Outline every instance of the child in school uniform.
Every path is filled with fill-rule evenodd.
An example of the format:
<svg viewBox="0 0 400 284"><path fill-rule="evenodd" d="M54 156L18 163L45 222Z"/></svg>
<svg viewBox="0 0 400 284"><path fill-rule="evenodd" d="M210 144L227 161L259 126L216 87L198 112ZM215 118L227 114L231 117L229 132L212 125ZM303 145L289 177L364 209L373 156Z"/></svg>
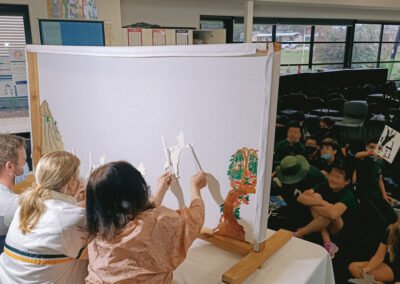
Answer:
<svg viewBox="0 0 400 284"><path fill-rule="evenodd" d="M388 227L389 224L393 224L398 219L397 215L391 206L392 200L386 193L382 175L382 166L379 162L374 152L378 142L378 138L372 138L367 142L366 151L359 152L354 155L357 160L356 165L356 193L361 202L375 211L378 216L383 220L383 230Z"/></svg>
<svg viewBox="0 0 400 284"><path fill-rule="evenodd" d="M400 237L400 220L395 223L390 225L382 239L374 256L367 262L354 262L349 265L349 270L352 275L357 278L363 278L365 274L372 274L376 281L400 283L400 245L399 241Z"/></svg>
<svg viewBox="0 0 400 284"><path fill-rule="evenodd" d="M358 219L358 206L355 198L352 192L348 187L351 178L351 174L342 162L335 162L328 176L328 181L315 186L314 188L304 192L298 197L297 201L305 206L309 206L313 219L310 223L296 231L294 235L301 238L309 234L316 232L321 232L321 236L324 242L324 246L332 258L339 249L331 240L331 235L340 236L340 239L346 240L351 239L354 235L353 230Z"/></svg>
<svg viewBox="0 0 400 284"><path fill-rule="evenodd" d="M332 168L332 165L336 162L340 161L338 157L336 156L337 152L338 144L336 140L330 138L326 138L320 142L320 156L319 160L315 162L315 165L326 177Z"/></svg>
<svg viewBox="0 0 400 284"><path fill-rule="evenodd" d="M300 125L295 123L290 123L286 126L287 128L287 138L281 141L276 145L274 155L274 161L280 161L287 156L292 155L292 156L297 155L304 155L305 149L303 145L300 141L302 134Z"/></svg>
<svg viewBox="0 0 400 284"><path fill-rule="evenodd" d="M77 206L74 196L80 190L81 186L79 179L79 159L70 153L62 151L58 151L46 155L41 158L36 168L35 176L38 186L24 192L19 201L19 205L9 229L5 242L4 251L0 256L0 283L44 283L53 284L85 283L85 278L87 274L87 234L84 227L85 209Z"/></svg>
<svg viewBox="0 0 400 284"><path fill-rule="evenodd" d="M191 195L192 199L190 207L174 210L161 206L163 198L171 183L171 174L165 174L159 178L158 187L154 194L149 198L149 189L140 172L127 162L112 162L98 168L91 174L87 187L87 197L86 201L88 230L91 241L89 245L89 274L86 279L86 283L172 283L173 272L183 261L186 257L187 251L200 232L204 222L205 214L204 204L199 191L206 185L205 173L201 172L191 178Z"/></svg>

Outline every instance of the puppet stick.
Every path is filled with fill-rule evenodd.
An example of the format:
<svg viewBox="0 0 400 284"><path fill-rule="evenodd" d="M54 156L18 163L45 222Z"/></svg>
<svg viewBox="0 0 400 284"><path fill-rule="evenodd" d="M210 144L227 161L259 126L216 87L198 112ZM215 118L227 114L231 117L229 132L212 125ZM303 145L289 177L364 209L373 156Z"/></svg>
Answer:
<svg viewBox="0 0 400 284"><path fill-rule="evenodd" d="M170 173L174 174L171 158L169 149L166 147L166 143L163 134L162 137L162 141L167 161L168 161Z"/></svg>
<svg viewBox="0 0 400 284"><path fill-rule="evenodd" d="M197 164L197 165L202 172L203 170L200 164L197 156L195 152L192 144L189 144L190 147L195 160Z"/></svg>

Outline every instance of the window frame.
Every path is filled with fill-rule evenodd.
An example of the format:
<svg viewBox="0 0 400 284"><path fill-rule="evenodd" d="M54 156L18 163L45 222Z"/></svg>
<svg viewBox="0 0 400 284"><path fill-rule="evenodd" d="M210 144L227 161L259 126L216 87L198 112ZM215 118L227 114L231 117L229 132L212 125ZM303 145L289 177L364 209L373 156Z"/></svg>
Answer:
<svg viewBox="0 0 400 284"><path fill-rule="evenodd" d="M29 10L29 6L28 5L6 4L0 4L0 15L3 16L22 16L23 18L25 34L26 44L32 44L32 38L30 22Z"/></svg>
<svg viewBox="0 0 400 284"><path fill-rule="evenodd" d="M281 67L290 66L307 66L312 71L313 66L326 65L342 65L344 69L352 67L352 64L374 64L378 69L381 64L394 63L400 63L400 60L389 61L385 60L381 60L382 50L382 44L394 44L398 43L400 45L400 41L383 41L383 37L385 26L388 25L400 26L400 21L376 21L349 19L317 19L295 18L281 18L253 17L253 24L267 24L272 25L272 42L276 42L276 33L278 25L310 25L311 29L310 42L294 42L297 44L309 44L310 48L308 63L298 64L281 64ZM316 44L344 44L344 55L343 62L335 62L317 63L313 62L314 46ZM315 26L322 26L320 25L337 26L346 26L346 32L345 41L315 41ZM378 44L378 52L376 61L361 62L353 61L353 51L355 43ZM379 41L354 41L356 24L373 24L380 25ZM216 16L200 15L200 20L223 20L227 31L227 43L241 43L239 42L233 42L233 27L234 23L239 24L244 24L244 18L240 17ZM400 81L400 78L395 80L393 81ZM400 46L398 48L398 52L400 52Z"/></svg>

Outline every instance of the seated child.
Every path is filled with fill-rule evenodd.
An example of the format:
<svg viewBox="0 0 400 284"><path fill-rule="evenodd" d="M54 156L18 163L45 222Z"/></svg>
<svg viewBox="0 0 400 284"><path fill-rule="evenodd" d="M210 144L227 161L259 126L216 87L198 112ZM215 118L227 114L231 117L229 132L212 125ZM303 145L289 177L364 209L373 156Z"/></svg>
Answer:
<svg viewBox="0 0 400 284"><path fill-rule="evenodd" d="M87 234L84 227L85 217L85 209L76 206L76 200L73 196L78 192L80 187L79 174L80 160L69 152L57 151L46 155L41 158L36 168L35 175L38 186L30 189L23 193L19 201L19 206L11 223L5 242L4 252L0 256L0 283L53 283L57 284L78 283L85 283L85 278L87 274Z"/></svg>
<svg viewBox="0 0 400 284"><path fill-rule="evenodd" d="M318 165L319 161L319 151L320 147L316 138L312 136L309 137L305 139L305 156L310 164L311 165L315 166Z"/></svg>
<svg viewBox="0 0 400 284"><path fill-rule="evenodd" d="M337 135L334 130L334 121L328 117L323 117L322 119L321 117L319 124L320 128L318 132L313 135L317 138L317 139L319 142L325 139L325 138L329 138L333 139L337 141Z"/></svg>
<svg viewBox="0 0 400 284"><path fill-rule="evenodd" d="M292 123L287 124L287 139L281 141L276 145L275 150L274 157L274 161L280 161L285 157L289 155L303 155L305 150L304 146L302 145L300 141L301 135L301 129L300 125Z"/></svg>
<svg viewBox="0 0 400 284"><path fill-rule="evenodd" d="M339 161L339 160L336 156L338 144L337 141L330 138L326 138L320 142L320 148L321 146L320 153L321 153L319 161L315 162L315 165L326 177L332 168L332 166L335 161Z"/></svg>
<svg viewBox="0 0 400 284"><path fill-rule="evenodd" d="M338 249L336 245L331 242L330 234L335 235L341 234L346 236L351 235L352 228L357 220L358 212L358 208L356 200L352 192L347 186L350 182L351 174L342 162L337 162L332 165L332 168L328 176L328 181L320 184L311 189L306 191L299 196L297 201L305 206L309 206L313 217L312 221L304 227L297 230L294 235L301 238L309 234L316 232L321 232L321 236L324 241L324 246L331 256L333 258Z"/></svg>
<svg viewBox="0 0 400 284"><path fill-rule="evenodd" d="M356 191L357 197L360 198L360 202L366 203L375 210L377 214L381 216L384 222L384 228L387 228L391 224L397 221L397 215L391 206L392 200L386 193L382 175L382 166L379 162L380 158L375 155L374 151L377 146L378 140L380 138L373 138L367 141L366 151L359 152L354 155L357 160L356 167L356 183L357 181Z"/></svg>
<svg viewBox="0 0 400 284"><path fill-rule="evenodd" d="M373 274L375 281L390 282L394 282L398 283L400 280L400 246L399 242L400 236L400 220L395 223L390 225L379 245L378 249L373 257L367 262L354 262L349 265L349 270L352 275L357 278L364 278L363 274Z"/></svg>
<svg viewBox="0 0 400 284"><path fill-rule="evenodd" d="M309 208L297 202L298 196L306 190L312 188L316 185L326 181L325 176L316 168L308 163L305 157L301 155L297 155L295 156L288 156L284 158L276 168L276 177L274 177L272 182L276 185L276 193L282 196L288 206L282 208L280 212L281 215L287 215L290 223L288 229L298 228L304 226L309 223L312 219Z"/></svg>
<svg viewBox="0 0 400 284"><path fill-rule="evenodd" d="M206 176L202 171L191 178L191 195L192 201L189 208L184 208L175 211L160 205L171 183L171 174L165 174L158 179L158 187L153 196L149 198L149 188L139 171L127 162L120 161L106 164L96 169L90 176L87 187L87 227L91 241L89 245L89 274L86 279L87 283L172 283L173 272L186 258L187 251L200 232L204 222L205 214L204 204L199 191L206 186Z"/></svg>

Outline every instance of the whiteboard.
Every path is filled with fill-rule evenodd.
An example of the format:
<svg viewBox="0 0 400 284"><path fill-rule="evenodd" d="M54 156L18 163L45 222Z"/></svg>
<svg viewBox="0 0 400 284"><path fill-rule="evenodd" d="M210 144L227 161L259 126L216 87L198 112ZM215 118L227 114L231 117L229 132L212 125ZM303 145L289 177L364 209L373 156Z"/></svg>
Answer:
<svg viewBox="0 0 400 284"><path fill-rule="evenodd" d="M90 152L94 163L102 156L106 155L106 162L121 160L128 161L137 167L142 163L146 169L146 181L154 190L157 178L164 172L165 157L161 141L162 134L170 146L177 144L176 137L183 130L186 143L192 142L204 171L211 173L220 183L221 194L224 198L231 188L227 174L230 158L235 152L243 147L261 149L260 144L267 135L265 128L265 112L270 90L271 68L266 68L271 60L271 54L267 56L196 56L196 47L193 51L194 56L123 57L90 55L90 51L74 54L63 53L61 48L56 53L40 52L40 47L34 47L38 54L38 65L40 100L47 101L54 118L57 122L66 150L74 149L81 162L81 175L85 176L88 170ZM197 172L191 150L183 150L180 161L180 184L183 189L186 207L190 205L190 177ZM256 209L255 194L250 194L250 205L242 205L240 210L241 224L245 226L247 240L251 241ZM219 204L214 201L208 190L204 189L202 193L206 208L205 225L213 229L217 226L220 216ZM173 209L178 209L178 201L172 193L168 191L162 204ZM266 151L274 152L272 147L258 153L259 161L266 158ZM264 185L257 184L257 190L264 190ZM97 48L94 53L101 54L101 49Z"/></svg>

